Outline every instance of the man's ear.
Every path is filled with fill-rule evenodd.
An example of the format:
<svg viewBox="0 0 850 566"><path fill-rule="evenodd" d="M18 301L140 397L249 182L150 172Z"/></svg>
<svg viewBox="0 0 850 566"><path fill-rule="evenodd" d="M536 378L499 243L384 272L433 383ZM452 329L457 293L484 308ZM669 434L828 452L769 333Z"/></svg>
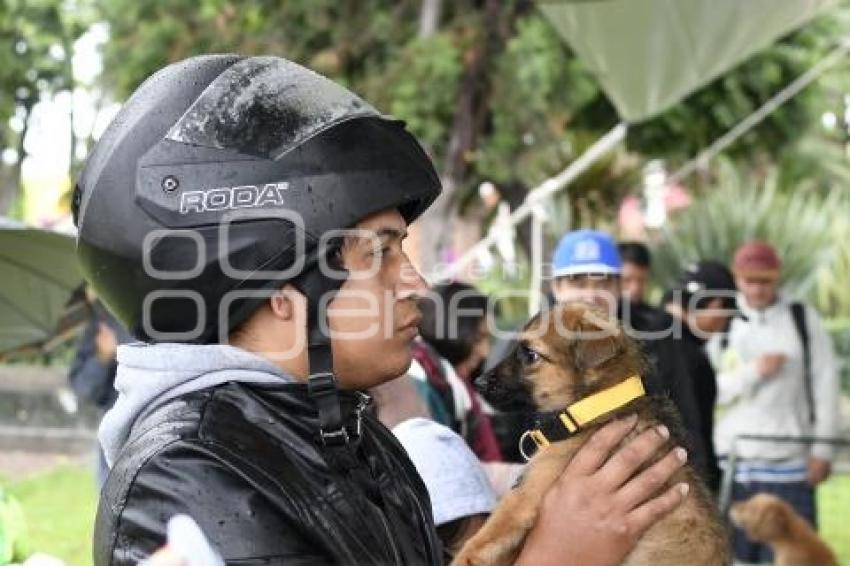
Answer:
<svg viewBox="0 0 850 566"><path fill-rule="evenodd" d="M291 321L296 315L296 310L302 296L292 285L286 285L285 287L273 293L269 299L269 306L273 316L284 321Z"/></svg>

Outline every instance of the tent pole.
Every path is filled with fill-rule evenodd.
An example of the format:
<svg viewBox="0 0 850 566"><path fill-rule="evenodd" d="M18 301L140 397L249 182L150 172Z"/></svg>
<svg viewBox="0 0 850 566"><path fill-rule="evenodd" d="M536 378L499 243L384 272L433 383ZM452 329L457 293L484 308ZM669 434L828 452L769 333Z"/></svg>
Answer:
<svg viewBox="0 0 850 566"><path fill-rule="evenodd" d="M532 211L531 244L531 266L530 289L528 305L529 316L531 317L539 311L541 307L541 294L543 279L543 271L544 259L543 255L544 241L544 227L547 217L545 210L539 201Z"/></svg>
<svg viewBox="0 0 850 566"><path fill-rule="evenodd" d="M545 200L566 187L603 156L613 150L625 137L628 125L624 122L620 122L597 141L566 168L555 176L545 181L528 193L522 204L511 213L510 224L515 227L533 213L534 208L538 205L545 206ZM428 277L429 282L444 281L454 277L482 251L487 249L495 243L496 235L491 233L474 245L450 265L438 266Z"/></svg>
<svg viewBox="0 0 850 566"><path fill-rule="evenodd" d="M763 120L817 79L825 72L843 60L850 52L850 39L845 39L834 49L813 66L756 110L701 152L693 159L686 163L668 178L668 184L675 184L691 174L699 168L705 167L711 160L742 136L756 126Z"/></svg>

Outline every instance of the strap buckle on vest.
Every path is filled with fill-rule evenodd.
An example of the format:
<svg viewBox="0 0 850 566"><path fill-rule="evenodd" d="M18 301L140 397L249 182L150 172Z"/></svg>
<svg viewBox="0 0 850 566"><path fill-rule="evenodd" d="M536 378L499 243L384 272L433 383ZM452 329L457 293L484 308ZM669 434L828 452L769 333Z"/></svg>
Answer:
<svg viewBox="0 0 850 566"><path fill-rule="evenodd" d="M308 380L308 390L310 395L316 402L319 415L319 438L323 446L335 447L348 445L351 439L341 416L335 378L332 372L320 372L310 376Z"/></svg>
<svg viewBox="0 0 850 566"><path fill-rule="evenodd" d="M343 426L336 430L326 431L320 427L319 432L320 439L323 446L343 446L349 444L350 440L350 437L346 428Z"/></svg>

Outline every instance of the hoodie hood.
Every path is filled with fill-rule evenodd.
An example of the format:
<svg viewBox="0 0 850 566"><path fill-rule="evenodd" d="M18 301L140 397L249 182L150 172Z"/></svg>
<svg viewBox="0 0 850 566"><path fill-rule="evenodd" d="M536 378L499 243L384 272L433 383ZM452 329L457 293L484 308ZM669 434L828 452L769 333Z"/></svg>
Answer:
<svg viewBox="0 0 850 566"><path fill-rule="evenodd" d="M117 352L118 367L115 380L115 388L119 394L118 399L112 409L107 412L100 425L98 435L107 463L111 467L117 455L129 436L134 423L145 413L176 397L229 382L256 384L271 384L292 383L294 379L267 360L245 350L227 345L197 345L166 343L151 344L135 344L119 346Z"/></svg>

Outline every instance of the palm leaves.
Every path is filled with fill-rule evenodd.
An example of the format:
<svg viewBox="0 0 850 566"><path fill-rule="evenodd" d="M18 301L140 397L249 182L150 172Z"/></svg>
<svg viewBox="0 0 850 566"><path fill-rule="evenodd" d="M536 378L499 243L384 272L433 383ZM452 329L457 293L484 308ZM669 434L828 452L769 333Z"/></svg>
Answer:
<svg viewBox="0 0 850 566"><path fill-rule="evenodd" d="M761 239L773 243L783 260L783 284L788 294L798 297L811 296L826 302L817 306L828 307L824 314L829 317L850 316L850 297L846 283L850 274L850 229L849 225L850 201L845 193L836 190L823 197L814 187L803 184L792 192L779 191L780 181L777 171L771 170L761 182L753 182L744 177L728 162L719 162L717 172L717 183L692 206L676 215L665 229L655 251L656 261L656 275L662 283L669 281L688 264L699 259L717 259L729 263L737 246L748 240Z"/></svg>

